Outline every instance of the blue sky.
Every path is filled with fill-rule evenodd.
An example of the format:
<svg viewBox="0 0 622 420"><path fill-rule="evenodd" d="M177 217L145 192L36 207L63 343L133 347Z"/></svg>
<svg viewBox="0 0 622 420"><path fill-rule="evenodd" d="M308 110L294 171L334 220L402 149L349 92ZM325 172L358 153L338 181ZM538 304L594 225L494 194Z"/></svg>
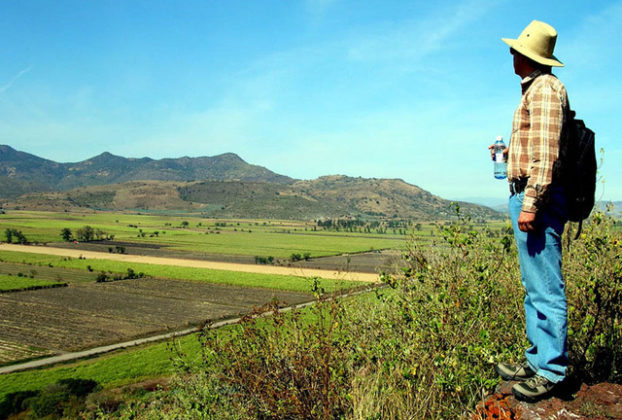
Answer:
<svg viewBox="0 0 622 420"><path fill-rule="evenodd" d="M453 1L240 0L128 1L0 0L0 144L60 162L78 162L106 151L126 157L152 157L211 156L227 152L236 153L247 161L295 178L310 179L329 174L383 178L400 178L445 198L503 202L507 195L506 183L493 178L487 147L499 135L509 138L512 114L520 97L519 78L513 74L511 57L501 37L515 38L533 18L555 25L559 35L555 54L567 67L554 71L568 88L571 104L597 133L597 147L605 150L599 198L622 201L621 81L622 47L622 1L461 0Z"/></svg>

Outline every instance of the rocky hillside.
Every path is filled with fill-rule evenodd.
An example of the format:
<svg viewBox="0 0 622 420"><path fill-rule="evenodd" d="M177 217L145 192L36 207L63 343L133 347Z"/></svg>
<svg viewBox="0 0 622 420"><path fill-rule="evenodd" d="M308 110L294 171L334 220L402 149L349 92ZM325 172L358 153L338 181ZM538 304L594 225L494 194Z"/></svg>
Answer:
<svg viewBox="0 0 622 420"><path fill-rule="evenodd" d="M289 184L295 181L291 178L277 174L263 167L249 164L233 153L229 153L211 157L164 159L156 160L148 158L127 158L116 156L106 152L85 161L73 163L58 163L16 150L6 145L0 145L0 198L14 198L26 193L34 192L61 191L82 187L97 185L105 185L140 180L180 181L215 180L234 180L257 181L281 184Z"/></svg>
<svg viewBox="0 0 622 420"><path fill-rule="evenodd" d="M356 218L369 219L392 218L414 218L418 220L429 220L446 219L452 214L451 203L417 187L400 180L351 178L341 176L333 176L310 181L300 181L290 185L245 181L209 181L191 182L137 181L101 186L82 187L62 192L30 193L2 203L5 209L77 210L82 209L152 211L190 211L200 213L207 217L236 218L315 219L324 218ZM459 203L462 209L475 217L490 218L503 217L500 213L488 208L468 203Z"/></svg>

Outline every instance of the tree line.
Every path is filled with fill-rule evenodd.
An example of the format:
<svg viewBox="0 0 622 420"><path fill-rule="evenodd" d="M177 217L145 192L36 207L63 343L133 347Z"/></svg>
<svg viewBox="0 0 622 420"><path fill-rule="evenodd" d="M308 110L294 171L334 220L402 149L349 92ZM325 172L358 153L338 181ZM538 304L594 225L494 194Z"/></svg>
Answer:
<svg viewBox="0 0 622 420"><path fill-rule="evenodd" d="M64 242L69 242L74 241L87 242L99 240L110 240L114 239L114 235L110 235L100 229L96 228L87 225L83 227L76 229L75 234L68 228L62 228L60 235Z"/></svg>

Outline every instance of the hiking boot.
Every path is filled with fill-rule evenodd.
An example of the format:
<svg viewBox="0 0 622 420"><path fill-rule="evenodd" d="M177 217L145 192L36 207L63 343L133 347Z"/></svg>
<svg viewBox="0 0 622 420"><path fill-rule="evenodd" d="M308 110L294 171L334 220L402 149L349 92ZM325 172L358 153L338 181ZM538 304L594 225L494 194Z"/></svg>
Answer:
<svg viewBox="0 0 622 420"><path fill-rule="evenodd" d="M536 372L532 369L526 361L521 364L515 364L504 362L505 363L500 363L496 366L496 370L499 375L505 380L511 381L514 380L520 381L524 381L535 376Z"/></svg>
<svg viewBox="0 0 622 420"><path fill-rule="evenodd" d="M537 375L526 381L515 384L512 388L512 391L515 397L519 400L533 403L549 397L557 384L541 376Z"/></svg>

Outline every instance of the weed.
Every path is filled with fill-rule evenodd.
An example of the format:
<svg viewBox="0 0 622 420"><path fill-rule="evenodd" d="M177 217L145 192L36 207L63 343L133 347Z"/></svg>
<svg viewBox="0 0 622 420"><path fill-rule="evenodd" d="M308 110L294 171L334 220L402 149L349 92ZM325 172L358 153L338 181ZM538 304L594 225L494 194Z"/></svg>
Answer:
<svg viewBox="0 0 622 420"><path fill-rule="evenodd" d="M592 216L591 221L584 231L579 240L568 242L564 274L566 279L569 311L569 354L575 375L581 380L591 383L606 381L620 383L622 378L622 333L622 235L615 228L615 220L603 213L597 213Z"/></svg>
<svg viewBox="0 0 622 420"><path fill-rule="evenodd" d="M250 418L269 418L274 419L297 418L314 419L343 418L349 410L347 396L351 380L349 364L350 359L344 327L344 307L336 300L321 300L312 310L313 323L304 318L297 309L288 313L280 312L278 303L274 302L243 318L238 327L226 336L218 334L207 325L202 331L201 338L206 375L228 396L227 404L244 409ZM260 317L268 310L272 315L267 318Z"/></svg>

